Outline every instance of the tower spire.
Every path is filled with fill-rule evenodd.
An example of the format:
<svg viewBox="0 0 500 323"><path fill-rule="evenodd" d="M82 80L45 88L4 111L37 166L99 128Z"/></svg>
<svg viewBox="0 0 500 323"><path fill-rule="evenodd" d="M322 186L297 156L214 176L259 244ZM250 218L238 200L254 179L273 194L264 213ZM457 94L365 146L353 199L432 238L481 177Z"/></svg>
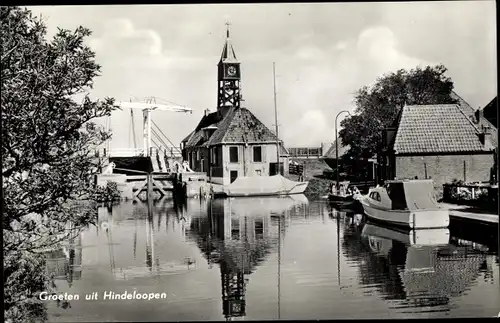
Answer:
<svg viewBox="0 0 500 323"><path fill-rule="evenodd" d="M232 24L228 21L224 24L226 24L226 37L229 38L230 38L230 33L229 26Z"/></svg>
<svg viewBox="0 0 500 323"><path fill-rule="evenodd" d="M226 37L220 60L218 66L218 105L217 103L218 110L225 114L231 107L236 108L240 108L241 94L240 82L241 78L240 69L240 64L237 59L231 42L229 26L231 25L229 21L225 22L226 28Z"/></svg>
<svg viewBox="0 0 500 323"><path fill-rule="evenodd" d="M229 21L225 23L226 25L226 38L225 42L221 56L221 61L224 62L237 62L237 60L230 38L230 32L229 27L231 24Z"/></svg>

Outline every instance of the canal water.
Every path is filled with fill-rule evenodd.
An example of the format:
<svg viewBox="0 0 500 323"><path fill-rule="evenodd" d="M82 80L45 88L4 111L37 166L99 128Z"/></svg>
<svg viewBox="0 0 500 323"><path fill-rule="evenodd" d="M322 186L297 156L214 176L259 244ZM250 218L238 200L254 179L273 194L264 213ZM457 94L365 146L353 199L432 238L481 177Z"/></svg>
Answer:
<svg viewBox="0 0 500 323"><path fill-rule="evenodd" d="M178 321L190 320L339 319L466 317L495 317L500 310L499 261L494 244L489 246L464 239L447 230L436 230L416 234L397 231L366 222L362 215L347 214L333 209L324 202L309 201L302 195L293 197L239 198L210 201L193 199L180 206L171 200L158 201L148 210L147 204L127 202L108 208L99 209L98 225L90 227L63 249L50 255L47 268L56 275L56 285L60 292L80 296L79 300L59 303L47 300L51 322ZM103 299L104 293L153 295L153 299ZM85 300L85 295L96 294L99 299Z"/></svg>

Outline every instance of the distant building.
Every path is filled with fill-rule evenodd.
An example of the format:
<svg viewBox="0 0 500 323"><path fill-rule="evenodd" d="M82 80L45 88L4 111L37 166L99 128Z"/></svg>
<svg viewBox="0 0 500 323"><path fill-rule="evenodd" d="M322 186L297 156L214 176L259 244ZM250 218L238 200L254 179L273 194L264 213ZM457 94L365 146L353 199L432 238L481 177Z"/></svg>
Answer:
<svg viewBox="0 0 500 323"><path fill-rule="evenodd" d="M375 174L376 172L374 164L377 158L374 157L370 158L361 158L357 160L349 160L346 171L348 175L347 179L356 181L360 180L364 180L369 181L375 179ZM333 170L335 170L337 166L337 152L336 141L334 141L324 155L321 157L329 167ZM344 145L341 138L338 136L338 150L339 168L342 169L341 165L347 161L343 159L344 155L352 148L348 145Z"/></svg>
<svg viewBox="0 0 500 323"><path fill-rule="evenodd" d="M334 141L329 147L327 151L323 154L322 158L329 167L333 169L336 169L337 154L337 141ZM344 145L340 137L338 139L338 155L339 163L343 156L349 151L350 147L349 145L344 146Z"/></svg>
<svg viewBox="0 0 500 323"><path fill-rule="evenodd" d="M227 185L240 176L267 176L277 174L277 152L278 146L275 134L270 130L249 110L241 106L241 76L240 63L237 59L229 37L229 29L226 40L218 66L218 96L217 111L212 113L207 110L196 128L182 141L181 145L184 160L188 161L190 168L197 172L206 172L210 182ZM284 148L283 141L279 141L281 174L288 173L288 151Z"/></svg>
<svg viewBox="0 0 500 323"><path fill-rule="evenodd" d="M432 178L437 186L455 179L470 182L490 180L491 169L494 163L493 150L496 144L492 134L496 129L486 126L483 118L474 118L474 110L468 105L458 104L405 106L400 112L394 126L385 130L383 134L383 148L380 153L379 158L382 180L398 178Z"/></svg>

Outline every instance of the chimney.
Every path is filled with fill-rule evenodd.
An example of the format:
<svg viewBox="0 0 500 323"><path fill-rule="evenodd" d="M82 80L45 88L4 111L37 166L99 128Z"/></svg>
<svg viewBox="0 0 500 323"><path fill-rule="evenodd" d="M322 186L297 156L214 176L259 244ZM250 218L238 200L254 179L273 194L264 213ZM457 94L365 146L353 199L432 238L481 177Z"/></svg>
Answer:
<svg viewBox="0 0 500 323"><path fill-rule="evenodd" d="M209 109L205 109L204 112L204 116L207 116L210 112L210 110Z"/></svg>
<svg viewBox="0 0 500 323"><path fill-rule="evenodd" d="M491 128L488 126L484 126L482 127L482 131L479 135L479 138L481 142L485 147L487 149L492 149L494 148L492 144L491 138L492 134Z"/></svg>
<svg viewBox="0 0 500 323"><path fill-rule="evenodd" d="M484 117L484 111L483 109L479 109L477 110L476 110L474 114L475 114L475 120L474 120L476 124L479 124Z"/></svg>

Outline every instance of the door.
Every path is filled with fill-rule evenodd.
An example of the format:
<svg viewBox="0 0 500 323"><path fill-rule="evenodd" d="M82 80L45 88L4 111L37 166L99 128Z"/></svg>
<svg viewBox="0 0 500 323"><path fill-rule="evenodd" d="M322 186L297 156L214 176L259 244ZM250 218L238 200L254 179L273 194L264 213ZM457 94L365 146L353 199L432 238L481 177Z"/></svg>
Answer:
<svg viewBox="0 0 500 323"><path fill-rule="evenodd" d="M237 178L238 176L238 172L236 171L230 171L230 183L234 182Z"/></svg>

